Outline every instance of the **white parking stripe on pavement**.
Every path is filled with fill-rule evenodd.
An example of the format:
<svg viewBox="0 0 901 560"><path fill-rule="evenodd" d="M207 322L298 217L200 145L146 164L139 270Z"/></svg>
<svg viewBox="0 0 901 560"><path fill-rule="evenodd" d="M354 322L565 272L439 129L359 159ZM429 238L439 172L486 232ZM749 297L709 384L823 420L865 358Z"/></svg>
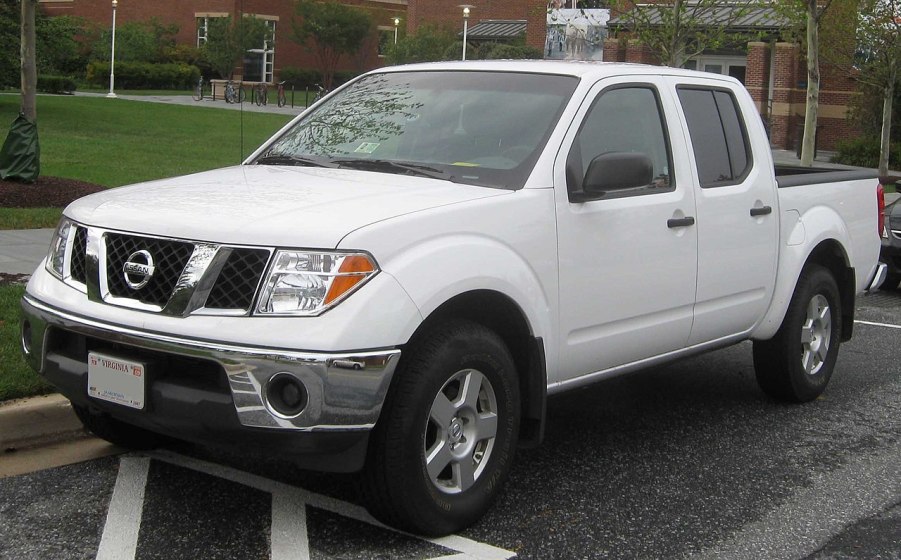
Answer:
<svg viewBox="0 0 901 560"><path fill-rule="evenodd" d="M436 538L426 538L397 531L381 523L373 517L362 507L330 497L310 492L296 487L222 465L211 463L164 450L158 450L148 454L153 458L269 493L273 496L273 503L279 495L281 500L288 500L293 503L279 505L279 516L288 516L290 511L303 512L303 521L275 520L276 503L273 504L273 530L278 522L281 531L287 524L294 528L302 528L303 538L306 548L289 550L290 556L283 556L280 558L303 559L309 558L309 546L305 518L306 505L378 527L396 532L455 551L461 554L439 557L443 560L447 558L475 560L505 560L516 556L515 552L472 540L459 535ZM273 548L272 559L276 560L274 547L276 539L272 536ZM306 555L300 557L299 550L304 550Z"/></svg>
<svg viewBox="0 0 901 560"><path fill-rule="evenodd" d="M270 560L309 560L310 555L306 519L306 505L303 497L296 492L286 491L277 491L272 494L271 549Z"/></svg>
<svg viewBox="0 0 901 560"><path fill-rule="evenodd" d="M855 320L854 323L859 324L873 326L888 328L897 329L901 329L901 325L897 325L882 323L866 321L859 320Z"/></svg>
<svg viewBox="0 0 901 560"><path fill-rule="evenodd" d="M151 458L127 456L120 459L119 471L113 491L96 560L131 560L135 558L143 508L145 491Z"/></svg>

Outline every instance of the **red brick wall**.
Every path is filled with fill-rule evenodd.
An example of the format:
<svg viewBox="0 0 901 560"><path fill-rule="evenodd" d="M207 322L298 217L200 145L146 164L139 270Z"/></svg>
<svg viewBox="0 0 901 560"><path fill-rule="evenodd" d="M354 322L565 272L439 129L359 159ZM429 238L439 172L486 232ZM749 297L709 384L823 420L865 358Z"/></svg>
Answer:
<svg viewBox="0 0 901 560"><path fill-rule="evenodd" d="M294 15L295 0L119 0L117 10L117 25L137 21L145 22L155 17L166 23L175 23L179 28L176 40L181 44L196 45L196 28L195 13L229 13L233 15L241 11L246 14L256 14L277 17L275 55L275 75L282 67L316 68L317 64L315 57L306 47L298 44L291 39L293 32L291 22ZM112 9L110 0L74 0L65 2L41 2L40 7L48 15L68 15L82 17L106 29L111 25ZM392 17L398 16L404 21L408 19L406 3L402 0L344 0L344 4L362 6L368 10L376 26L393 27ZM370 41L367 57L343 57L339 69L344 70L362 71L381 66L383 62L377 55L377 43Z"/></svg>
<svg viewBox="0 0 901 560"><path fill-rule="evenodd" d="M413 33L422 25L444 26L456 32L463 32L463 18L461 5L467 4L472 6L468 24L473 25L483 20L527 20L526 43L540 49L544 47L546 32L546 1L538 0L408 0L408 32Z"/></svg>

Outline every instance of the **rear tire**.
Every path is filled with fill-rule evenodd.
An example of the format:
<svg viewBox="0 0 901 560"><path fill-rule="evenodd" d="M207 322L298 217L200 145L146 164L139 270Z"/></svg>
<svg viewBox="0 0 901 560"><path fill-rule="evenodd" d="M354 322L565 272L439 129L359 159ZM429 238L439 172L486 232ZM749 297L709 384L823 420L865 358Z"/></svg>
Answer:
<svg viewBox="0 0 901 560"><path fill-rule="evenodd" d="M467 321L454 320L430 331L413 343L402 361L371 439L362 490L368 509L383 522L410 532L426 535L445 535L469 526L483 516L498 496L511 467L518 437L519 421L519 396L517 376L512 356L498 335L481 325Z"/></svg>
<svg viewBox="0 0 901 560"><path fill-rule="evenodd" d="M117 420L106 414L72 402L73 410L86 429L102 439L119 446L136 450L144 450L156 448L167 440L164 436Z"/></svg>
<svg viewBox="0 0 901 560"><path fill-rule="evenodd" d="M805 267L799 279L781 327L772 339L764 341L755 341L753 345L754 368L759 386L768 395L778 400L793 402L807 402L813 400L823 393L832 375L841 341L842 324L841 303L838 286L830 271L820 265L812 264Z"/></svg>

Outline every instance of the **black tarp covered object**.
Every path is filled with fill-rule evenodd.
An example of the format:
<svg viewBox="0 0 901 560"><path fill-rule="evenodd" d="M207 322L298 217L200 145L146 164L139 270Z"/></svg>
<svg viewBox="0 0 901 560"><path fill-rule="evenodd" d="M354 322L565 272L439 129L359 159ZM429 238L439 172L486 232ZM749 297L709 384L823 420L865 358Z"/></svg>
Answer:
<svg viewBox="0 0 901 560"><path fill-rule="evenodd" d="M37 125L26 118L24 114L20 114L13 123L0 152L0 179L32 183L38 178L40 170L40 155Z"/></svg>

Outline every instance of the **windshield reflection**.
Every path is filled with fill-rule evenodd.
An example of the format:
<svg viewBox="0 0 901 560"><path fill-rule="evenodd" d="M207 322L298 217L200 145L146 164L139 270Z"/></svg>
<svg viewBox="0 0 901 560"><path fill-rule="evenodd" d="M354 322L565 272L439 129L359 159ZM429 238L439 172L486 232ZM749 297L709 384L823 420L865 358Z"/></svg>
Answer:
<svg viewBox="0 0 901 560"><path fill-rule="evenodd" d="M380 172L410 174L491 187L514 189L521 188L577 83L577 78L567 76L483 71L428 71L424 72L391 72L366 76L324 101L275 141L255 160L257 164L338 166Z"/></svg>

